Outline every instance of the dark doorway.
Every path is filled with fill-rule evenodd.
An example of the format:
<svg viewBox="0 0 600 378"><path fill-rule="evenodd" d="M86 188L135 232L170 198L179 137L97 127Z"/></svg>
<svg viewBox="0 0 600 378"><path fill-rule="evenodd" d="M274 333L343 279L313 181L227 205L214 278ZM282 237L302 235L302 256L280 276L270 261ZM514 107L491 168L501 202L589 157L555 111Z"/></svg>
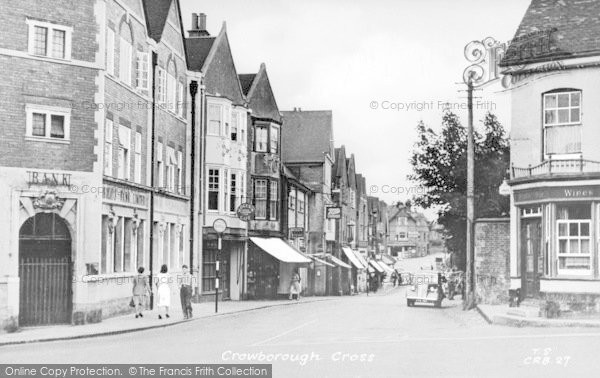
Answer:
<svg viewBox="0 0 600 378"><path fill-rule="evenodd" d="M19 325L23 326L44 325L70 323L72 310L72 291L71 236L66 224L61 217L53 213L40 213L28 219L21 227L19 237L19 262L20 296Z"/></svg>
<svg viewBox="0 0 600 378"><path fill-rule="evenodd" d="M521 295L525 298L534 298L538 296L540 288L540 279L543 274L543 256L541 252L541 218L526 218L521 220L521 228L520 233L521 243L520 247L521 253L521 265L522 291Z"/></svg>

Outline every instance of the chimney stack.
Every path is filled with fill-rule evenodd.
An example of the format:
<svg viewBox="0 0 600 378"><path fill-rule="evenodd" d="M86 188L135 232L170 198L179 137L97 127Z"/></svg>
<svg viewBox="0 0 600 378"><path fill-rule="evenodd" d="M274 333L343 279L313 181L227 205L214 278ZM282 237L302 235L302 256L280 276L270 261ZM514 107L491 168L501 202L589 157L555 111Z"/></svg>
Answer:
<svg viewBox="0 0 600 378"><path fill-rule="evenodd" d="M191 30L189 30L189 38L195 37L199 37L210 36L210 35L206 29L206 14L202 13L192 13L192 21Z"/></svg>

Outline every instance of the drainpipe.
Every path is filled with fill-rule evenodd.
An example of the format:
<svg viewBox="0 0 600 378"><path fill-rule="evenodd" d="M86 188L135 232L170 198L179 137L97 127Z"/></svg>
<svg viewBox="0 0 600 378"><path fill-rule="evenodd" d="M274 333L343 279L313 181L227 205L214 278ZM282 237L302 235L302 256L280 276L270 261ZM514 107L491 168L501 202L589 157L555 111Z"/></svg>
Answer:
<svg viewBox="0 0 600 378"><path fill-rule="evenodd" d="M190 220L189 243L189 258L190 274L194 275L194 245L195 221L195 197L196 193L195 178L195 167L196 145L196 132L195 128L196 124L196 96L198 88L198 84L196 80L192 80L190 84L191 106L191 149L190 153L191 157L190 164L190 181L191 185L190 190Z"/></svg>
<svg viewBox="0 0 600 378"><path fill-rule="evenodd" d="M200 149L201 147L200 156L200 166L199 170L200 174L199 188L200 198L199 202L200 206L200 210L202 217L202 221L199 225L198 229L199 239L199 259L198 263L200 268L198 272L202 272L203 238L203 228L206 223L206 195L205 191L206 185L205 181L206 173L206 168L205 164L206 158L206 134L207 114L206 107L207 109L206 90L204 83L204 76L202 76L200 88L200 103L201 107L200 112ZM199 286L203 280L199 279Z"/></svg>
<svg viewBox="0 0 600 378"><path fill-rule="evenodd" d="M155 183L155 169L154 171L156 155L155 154L155 140L156 108L155 104L156 94L156 80L157 58L157 54L154 50L152 53L152 90L151 127L151 159L150 182L151 189L150 192L150 207L149 211L150 221L150 234L149 257L149 281L151 290L150 291L150 309L153 309L153 303L154 297L152 288L153 280L153 255L154 233L154 205Z"/></svg>

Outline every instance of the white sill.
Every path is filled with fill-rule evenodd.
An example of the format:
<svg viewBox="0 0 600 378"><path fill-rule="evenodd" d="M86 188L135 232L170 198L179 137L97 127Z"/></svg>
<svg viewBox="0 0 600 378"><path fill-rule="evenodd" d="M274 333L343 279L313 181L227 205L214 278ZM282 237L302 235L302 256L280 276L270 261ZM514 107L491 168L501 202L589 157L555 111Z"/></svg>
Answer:
<svg viewBox="0 0 600 378"><path fill-rule="evenodd" d="M70 144L70 140L66 139L62 139L49 137L31 136L25 136L25 139L29 141L35 141L51 143L62 144Z"/></svg>
<svg viewBox="0 0 600 378"><path fill-rule="evenodd" d="M583 277L587 276L591 277L593 274L592 270L570 269L562 269L564 270L559 269L557 272L557 277L555 278L562 278L579 277Z"/></svg>
<svg viewBox="0 0 600 378"><path fill-rule="evenodd" d="M46 59L48 60L62 62L67 62L72 60L70 59L64 58L60 58L44 55L37 54L33 53L30 53L31 56L38 58Z"/></svg>

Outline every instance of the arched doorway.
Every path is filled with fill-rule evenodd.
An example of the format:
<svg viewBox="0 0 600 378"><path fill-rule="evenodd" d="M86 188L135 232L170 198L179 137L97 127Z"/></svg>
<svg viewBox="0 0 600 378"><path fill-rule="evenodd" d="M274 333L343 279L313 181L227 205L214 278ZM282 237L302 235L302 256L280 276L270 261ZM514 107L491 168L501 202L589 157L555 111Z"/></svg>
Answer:
<svg viewBox="0 0 600 378"><path fill-rule="evenodd" d="M20 230L19 237L19 261L20 295L19 325L23 326L71 323L72 296L71 279L72 274L71 263L71 235L65 222L60 216L54 213L39 213L25 221Z"/></svg>

